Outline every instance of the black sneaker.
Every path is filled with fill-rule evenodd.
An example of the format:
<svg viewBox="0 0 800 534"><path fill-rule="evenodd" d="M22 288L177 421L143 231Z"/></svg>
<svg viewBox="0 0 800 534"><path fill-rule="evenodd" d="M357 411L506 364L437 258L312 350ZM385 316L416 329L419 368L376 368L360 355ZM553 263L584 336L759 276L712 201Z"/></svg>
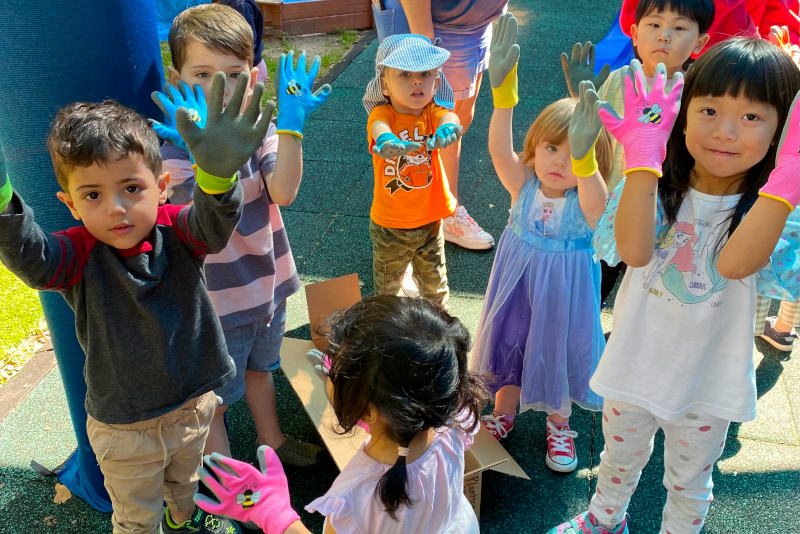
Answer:
<svg viewBox="0 0 800 534"><path fill-rule="evenodd" d="M158 530L158 534L243 534L238 524L231 520L223 517L207 513L198 507L196 507L190 519L176 526L169 515L169 509L167 508L164 516Z"/></svg>
<svg viewBox="0 0 800 534"><path fill-rule="evenodd" d="M798 336L794 329L790 332L782 332L773 328L777 320L777 317L773 316L771 317L767 317L764 328L764 333L760 335L761 338L777 349L786 352L791 352L795 340Z"/></svg>

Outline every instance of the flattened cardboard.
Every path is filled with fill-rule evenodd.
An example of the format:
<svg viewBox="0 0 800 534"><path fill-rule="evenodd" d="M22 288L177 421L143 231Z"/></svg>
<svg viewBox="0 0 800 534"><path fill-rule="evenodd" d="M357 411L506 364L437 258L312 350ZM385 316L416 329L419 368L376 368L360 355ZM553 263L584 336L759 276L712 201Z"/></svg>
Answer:
<svg viewBox="0 0 800 534"><path fill-rule="evenodd" d="M343 469L360 448L367 436L367 432L357 425L350 433L343 435L337 432L337 421L327 395L326 384L322 376L314 370L313 363L306 354L314 347L321 349L328 344L318 333L313 341L284 337L280 351L282 369L314 424L339 470ZM482 472L489 469L529 480L528 476L494 437L482 426L476 435L472 446L465 454L465 468L464 491L478 517L480 509ZM361 298L357 274L351 275L307 285L306 292L312 338L331 313L347 308Z"/></svg>

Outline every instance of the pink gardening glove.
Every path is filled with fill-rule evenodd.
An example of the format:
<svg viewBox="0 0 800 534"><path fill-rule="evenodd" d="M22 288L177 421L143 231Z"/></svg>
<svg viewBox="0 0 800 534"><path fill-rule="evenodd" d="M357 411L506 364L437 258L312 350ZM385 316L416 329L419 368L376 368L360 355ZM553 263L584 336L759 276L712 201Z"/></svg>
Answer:
<svg viewBox="0 0 800 534"><path fill-rule="evenodd" d="M786 119L778 147L776 159L776 166L770 174L766 184L760 189L759 194L782 202L793 211L800 201L800 155L798 151L800 147L800 91L792 103L789 115Z"/></svg>
<svg viewBox="0 0 800 534"><path fill-rule="evenodd" d="M290 525L300 519L290 503L287 479L280 461L272 448L262 444L257 453L260 467L260 471L248 463L242 462L217 453L204 456L203 461L206 467L201 467L198 472L201 480L213 493L219 501L212 500L203 495L196 494L193 499L199 507L207 512L231 518L261 529L268 534L283 534Z"/></svg>
<svg viewBox="0 0 800 534"><path fill-rule="evenodd" d="M666 145L680 107L680 100L683 84L683 75L677 72L673 77L671 87L665 93L666 69L661 63L657 67L652 89L648 94L643 70L639 60L633 60L627 70L624 82L624 117L620 117L608 102L599 102L598 113L605 127L623 146L625 158L625 174L638 170L648 170L662 177L662 164L666 156Z"/></svg>

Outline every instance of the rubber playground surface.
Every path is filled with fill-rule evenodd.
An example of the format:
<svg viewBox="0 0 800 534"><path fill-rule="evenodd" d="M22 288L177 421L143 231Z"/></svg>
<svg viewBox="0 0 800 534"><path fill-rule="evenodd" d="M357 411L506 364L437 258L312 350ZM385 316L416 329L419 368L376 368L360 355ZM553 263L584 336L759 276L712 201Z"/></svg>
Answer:
<svg viewBox="0 0 800 534"><path fill-rule="evenodd" d="M307 284L357 271L365 295L372 293L371 252L368 229L373 173L365 137L366 115L361 104L364 87L373 74L376 43L372 41L334 80L332 97L308 120L304 144L305 172L297 201L282 210L302 283ZM704 533L797 532L800 514L800 353L781 353L758 338L754 346L758 391L758 419L748 423L731 425L724 453L714 470L715 495ZM110 515L96 511L77 496L55 505L55 478L44 476L29 466L32 460L52 470L64 462L75 448L75 440L57 367L52 369L52 355L36 357L45 371L41 380L26 372L8 382L28 394L21 400L11 400L8 384L0 393L0 435L0 533L98 533L111 531ZM551 472L544 464L545 437L544 414L527 412L517 419L517 426L503 445L532 478L528 481L489 471L483 474L481 530L488 533L540 533L586 509L594 488L594 479L603 442L599 415L577 409L570 422L577 432L578 470L565 476ZM520 103L515 112L515 144L519 150L528 126L545 105L567 94L558 55L577 41L600 41L611 26L620 6L613 0L552 3L545 0L511 0L510 7L520 21ZM487 131L492 108L488 80L481 88L475 120L464 139L459 198L473 217L498 240L508 218L509 198L496 177L487 151ZM493 258L493 252L469 252L449 244L446 249L451 293L451 309L474 333ZM657 533L666 492L662 485L663 461L660 433L654 453L629 507L631 533ZM323 453L320 465L308 468L286 467L293 505L313 532L321 532L323 518L300 510L326 490L339 472L330 457ZM280 421L285 433L299 439L320 443L317 433L284 376L279 372L276 377ZM257 443L246 405L242 400L228 411L233 456L254 462ZM310 338L303 290L289 299L287 336ZM611 313L603 312L604 327L611 329Z"/></svg>

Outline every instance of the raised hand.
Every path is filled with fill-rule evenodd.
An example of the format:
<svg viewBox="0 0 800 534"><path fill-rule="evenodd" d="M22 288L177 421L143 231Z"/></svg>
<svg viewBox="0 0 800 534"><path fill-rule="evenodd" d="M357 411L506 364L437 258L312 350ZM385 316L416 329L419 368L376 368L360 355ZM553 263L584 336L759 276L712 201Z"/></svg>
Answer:
<svg viewBox="0 0 800 534"><path fill-rule="evenodd" d="M776 164L765 185L760 189L759 194L782 202L793 211L800 201L800 92L794 97L789 115L786 119L778 147L776 158Z"/></svg>
<svg viewBox="0 0 800 534"><path fill-rule="evenodd" d="M373 153L385 159L389 159L413 152L421 148L422 144L409 141L403 141L394 134L389 131L378 136L372 149Z"/></svg>
<svg viewBox="0 0 800 534"><path fill-rule="evenodd" d="M623 146L625 158L625 174L638 170L648 170L660 177L662 176L662 164L666 156L666 144L680 107L680 99L683 86L683 74L677 71L671 80L669 88L665 87L667 77L665 66L660 63L657 67L652 89L648 92L641 63L634 59L626 70L624 85L624 117L620 117L609 102L601 101L598 106L598 114L605 127Z"/></svg>
<svg viewBox="0 0 800 534"><path fill-rule="evenodd" d="M205 126L201 128L195 120L196 115L183 106L176 110L176 123L177 129L200 169L211 176L226 179L232 177L237 171L250 157L263 140L268 128L274 106L271 102L262 109L261 100L264 88L262 83L256 84L251 98L245 110L240 112L249 82L249 74L245 71L237 78L237 85L227 105L222 104L225 85L225 73L219 72L214 75L207 103L207 116Z"/></svg>
<svg viewBox="0 0 800 534"><path fill-rule="evenodd" d="M331 359L327 354L315 348L311 348L307 353L307 356L312 363L314 369L323 379L327 379L331 366Z"/></svg>
<svg viewBox="0 0 800 534"><path fill-rule="evenodd" d="M212 514L221 515L260 528L267 534L283 534L292 523L299 520L299 516L291 506L289 497L288 484L283 468L274 450L263 444L258 450L259 470L248 463L239 461L217 453L204 456L203 460L204 466L197 470L201 480L215 496L215 500L198 493L194 497L195 503L202 509Z"/></svg>
<svg viewBox="0 0 800 534"><path fill-rule="evenodd" d="M774 25L770 27L769 41L772 43L793 59L794 62L800 66L800 47L790 42L790 34L787 26L780 26Z"/></svg>
<svg viewBox="0 0 800 534"><path fill-rule="evenodd" d="M460 137L463 129L461 125L457 125L452 123L447 123L438 127L433 136L427 141L426 146L428 150L441 149L446 147L456 142Z"/></svg>
<svg viewBox="0 0 800 534"><path fill-rule="evenodd" d="M597 109L599 98L591 81L584 80L579 83L579 99L569 123L568 134L573 173L581 177L591 176L598 171L598 167L595 156L595 144L603 125L598 114Z"/></svg>
<svg viewBox="0 0 800 534"><path fill-rule="evenodd" d="M595 88L599 88L606 80L610 71L610 65L607 64L602 67L599 73L595 76L594 72L595 60L595 49L594 44L588 40L585 44L575 43L572 49L571 57L568 57L566 53L561 53L561 62L567 85L569 91L571 96L578 96L580 82L586 80L591 81Z"/></svg>
<svg viewBox="0 0 800 534"><path fill-rule="evenodd" d="M520 52L520 47L516 42L518 30L517 20L509 11L500 16L495 24L490 45L490 55L488 69L495 108L512 108L518 103L518 87L517 68Z"/></svg>
<svg viewBox="0 0 800 534"><path fill-rule="evenodd" d="M188 150L187 146L176 129L176 112L178 108L183 107L189 110L191 117L201 129L205 126L207 114L207 107L204 94L201 86L197 85L192 88L185 82L180 80L177 88L169 83L165 83L164 92L156 91L151 92L151 98L164 114L164 124L151 119L151 123L156 134L178 147Z"/></svg>
<svg viewBox="0 0 800 534"><path fill-rule="evenodd" d="M294 65L293 56L294 51L290 51L288 55L282 54L277 71L278 83L278 114L276 124L278 133L284 132L292 134L302 138L304 124L308 116L324 102L331 95L331 85L325 84L312 93L312 88L322 60L316 55L310 68L306 73L306 64L305 51L302 51L298 59L296 69Z"/></svg>

